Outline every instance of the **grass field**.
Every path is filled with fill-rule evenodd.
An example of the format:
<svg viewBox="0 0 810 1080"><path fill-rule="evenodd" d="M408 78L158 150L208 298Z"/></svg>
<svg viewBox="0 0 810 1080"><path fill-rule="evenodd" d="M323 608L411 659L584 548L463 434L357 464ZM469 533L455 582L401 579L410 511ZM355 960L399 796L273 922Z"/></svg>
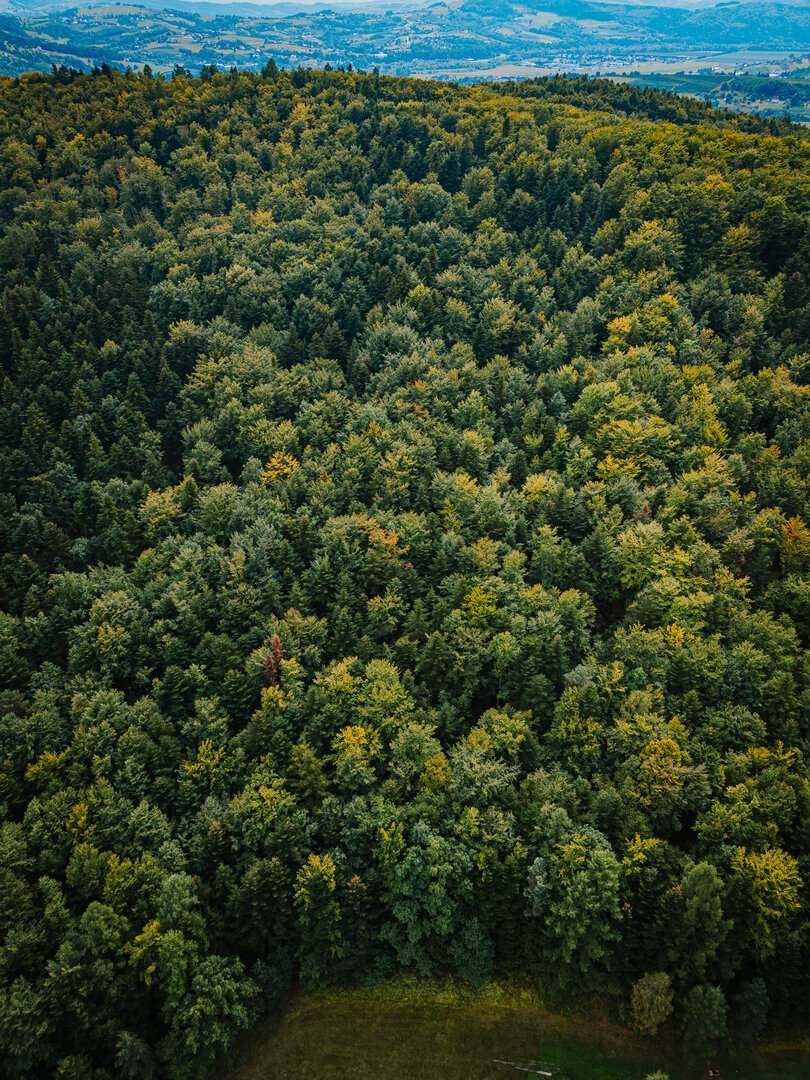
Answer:
<svg viewBox="0 0 810 1080"><path fill-rule="evenodd" d="M495 1059L525 1066L532 1060L559 1070L559 1080L639 1080L657 1069L667 1070L673 1080L701 1080L704 1063L679 1061L671 1045L640 1040L608 1018L603 1008L594 1008L585 1013L550 1012L535 993L499 983L477 992L450 983L416 983L401 979L373 988L307 995L293 1001L281 1020L252 1035L245 1044L243 1064L219 1076L225 1080L360 1080L503 1080L527 1075ZM807 1080L810 1075L810 1045L805 1041L780 1049L726 1056L722 1061L724 1080Z"/></svg>

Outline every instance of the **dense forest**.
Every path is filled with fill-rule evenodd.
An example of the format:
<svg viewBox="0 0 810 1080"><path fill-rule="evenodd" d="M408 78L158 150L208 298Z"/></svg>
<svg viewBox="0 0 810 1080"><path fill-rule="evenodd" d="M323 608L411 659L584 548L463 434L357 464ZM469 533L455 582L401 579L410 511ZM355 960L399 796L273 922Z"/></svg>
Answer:
<svg viewBox="0 0 810 1080"><path fill-rule="evenodd" d="M808 1018L810 736L810 143L800 129L731 116L655 91L574 80L467 88L342 71L283 72L271 62L262 74L203 72L201 76L59 71L0 80L0 506L0 848L0 1049L9 1078L198 1078L291 988L450 972L477 985L497 976L530 980L556 999L608 993L639 1033L674 1032L690 1053Z"/></svg>

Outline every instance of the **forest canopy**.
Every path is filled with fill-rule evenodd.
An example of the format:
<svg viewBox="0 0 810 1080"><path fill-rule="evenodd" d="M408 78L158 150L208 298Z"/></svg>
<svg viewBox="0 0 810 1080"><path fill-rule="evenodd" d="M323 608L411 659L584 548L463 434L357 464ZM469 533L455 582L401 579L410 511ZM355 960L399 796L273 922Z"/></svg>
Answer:
<svg viewBox="0 0 810 1080"><path fill-rule="evenodd" d="M652 1035L668 1024L697 1055L721 1038L756 1037L768 1022L805 1022L808 987L810 639L810 154L805 133L636 88L572 79L471 89L347 72L281 72L271 63L262 75L205 70L200 78L65 71L0 80L0 598L0 1051L10 1078L197 1078L292 987L451 972L477 985L497 975L527 979L560 998L609 990L621 994L637 1031Z"/></svg>

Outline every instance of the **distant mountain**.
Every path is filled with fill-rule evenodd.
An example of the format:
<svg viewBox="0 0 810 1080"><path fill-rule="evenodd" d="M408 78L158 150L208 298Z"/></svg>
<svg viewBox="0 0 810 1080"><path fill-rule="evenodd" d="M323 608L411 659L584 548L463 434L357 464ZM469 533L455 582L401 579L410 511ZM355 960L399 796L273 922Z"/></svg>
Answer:
<svg viewBox="0 0 810 1080"><path fill-rule="evenodd" d="M422 0L336 0L280 0L268 3L254 3L241 0L218 2L205 0L138 0L137 7L160 11L174 11L211 16L258 18L282 18L288 15L304 13L313 14L336 8L361 12L377 7L389 9L422 7ZM0 0L0 11L22 16L44 12L64 12L77 9L78 5L71 8L67 7L64 0ZM79 6L83 9L100 8L109 6L131 6L116 2L112 5L105 0L92 0Z"/></svg>
<svg viewBox="0 0 810 1080"><path fill-rule="evenodd" d="M761 0L738 0L708 7L661 6L629 2L625 0L525 0L519 3L508 0L465 0L464 9L474 4L475 10L483 12L491 7L500 13L505 2L514 12L521 8L556 15L562 19L580 22L615 22L623 34L642 33L644 29L666 40L670 45L743 46L764 49L802 47L810 43L810 3ZM556 33L559 24L555 23L549 32Z"/></svg>
<svg viewBox="0 0 810 1080"><path fill-rule="evenodd" d="M719 4L712 0L603 0L607 4L617 4L622 6L645 7L657 7L689 9L720 7L726 8L736 6L757 4L761 0L726 0ZM799 7L810 7L810 0L783 0L785 5Z"/></svg>

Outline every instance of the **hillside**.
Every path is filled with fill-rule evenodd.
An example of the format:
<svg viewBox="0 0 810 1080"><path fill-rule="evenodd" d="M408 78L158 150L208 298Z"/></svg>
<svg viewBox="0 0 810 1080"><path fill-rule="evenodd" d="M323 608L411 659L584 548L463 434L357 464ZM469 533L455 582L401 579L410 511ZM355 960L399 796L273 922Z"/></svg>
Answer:
<svg viewBox="0 0 810 1080"><path fill-rule="evenodd" d="M400 75L414 74L463 79L552 74L559 71L618 72L646 64L665 73L698 67L759 75L789 67L801 79L809 73L802 61L810 51L810 7L765 0L700 7L663 7L568 0L455 0L436 2L318 6L313 4L231 5L155 0L147 3L25 6L16 0L0 16L0 74L17 75L29 70L50 70L52 64L87 70L102 63L170 73L177 64L195 73L210 65L261 70L270 56L283 67L347 67Z"/></svg>
<svg viewBox="0 0 810 1080"><path fill-rule="evenodd" d="M604 994L641 1039L678 1041L691 1064L808 1018L810 511L810 145L800 128L717 112L698 102L607 82L559 79L467 88L344 72L281 72L272 64L261 74L39 73L0 81L0 501L0 1052L9 1078L200 1078L292 990L449 974L478 987L497 977L523 981L560 1005Z"/></svg>

